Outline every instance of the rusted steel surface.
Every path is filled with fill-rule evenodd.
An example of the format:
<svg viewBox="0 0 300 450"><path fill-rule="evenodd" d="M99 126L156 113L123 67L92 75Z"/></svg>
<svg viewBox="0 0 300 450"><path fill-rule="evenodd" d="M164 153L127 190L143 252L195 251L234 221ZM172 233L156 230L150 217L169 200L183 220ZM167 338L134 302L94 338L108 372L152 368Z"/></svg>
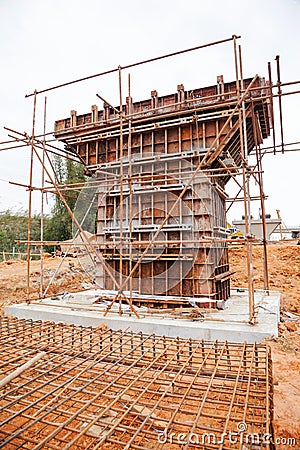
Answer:
<svg viewBox="0 0 300 450"><path fill-rule="evenodd" d="M2 318L0 322L0 377L15 373L19 368L18 374L0 390L0 447L16 449L96 449L100 448L133 449L221 449L228 450L239 449L243 446L259 450L274 448L272 441L273 385L270 352L265 344L237 344L186 339L108 330L104 327L87 328L59 323Z"/></svg>
<svg viewBox="0 0 300 450"><path fill-rule="evenodd" d="M210 109L214 112L214 107L226 109L237 99L237 95L235 82L224 83L223 81L219 81L216 85L196 89L184 90L184 85L179 85L176 93L169 95L159 97L156 90L151 92L151 98L137 102L133 102L131 108L131 117L134 122L151 120L156 116L185 115L194 110L204 111ZM111 105L104 102L104 109L98 111L98 118L93 122L91 113L76 116L76 123L71 124L71 119L63 119L55 122L55 133L58 138L65 139L72 135L76 129L76 138L81 137L93 131L113 128L114 124L118 129L119 123L119 109L116 113L116 108ZM266 138L269 131L268 124L263 123L263 106L266 100L266 88L264 78L258 78L251 92L251 97L259 99L257 107L260 113L265 136ZM128 103L122 106L124 114L128 116ZM249 85L251 79L244 80L245 88ZM223 80L219 76L218 80Z"/></svg>

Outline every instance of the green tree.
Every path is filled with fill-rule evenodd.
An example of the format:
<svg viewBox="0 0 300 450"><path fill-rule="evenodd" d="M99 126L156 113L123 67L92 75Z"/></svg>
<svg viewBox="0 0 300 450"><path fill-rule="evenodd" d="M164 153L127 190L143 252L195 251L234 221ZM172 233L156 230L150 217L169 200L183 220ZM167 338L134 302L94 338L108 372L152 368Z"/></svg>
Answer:
<svg viewBox="0 0 300 450"><path fill-rule="evenodd" d="M12 253L13 247L16 252L26 252L28 247L24 244L14 242L17 240L27 240L28 213L25 211L13 212L9 210L0 212L0 250L5 252ZM40 214L34 214L31 219L31 240L40 240ZM46 224L49 219L47 217L44 219Z"/></svg>

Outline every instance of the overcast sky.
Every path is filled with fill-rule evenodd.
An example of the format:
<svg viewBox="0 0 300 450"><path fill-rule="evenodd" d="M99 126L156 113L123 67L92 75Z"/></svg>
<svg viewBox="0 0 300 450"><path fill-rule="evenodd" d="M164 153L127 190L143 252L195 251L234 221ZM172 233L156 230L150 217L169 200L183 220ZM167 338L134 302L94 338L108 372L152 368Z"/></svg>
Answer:
<svg viewBox="0 0 300 450"><path fill-rule="evenodd" d="M33 98L25 98L25 94L71 80L144 59L240 34L243 54L244 77L252 77L257 73L261 76L267 76L267 62L271 61L275 81L275 55L281 55L281 81L300 80L300 0L212 0L208 1L194 0L103 1L97 0L0 0L0 53L2 65L0 91L0 141L8 140L4 126L31 134ZM212 48L191 53L131 70L133 100L148 98L151 90L156 89L160 95L175 92L178 84L183 83L187 90L215 83L217 75L223 74L226 82L234 79L233 53L231 44L223 44ZM266 156L263 163L265 172L264 180L266 193L269 197L266 211L276 216L276 209L280 209L284 222L288 225L300 225L299 196L299 186L300 152ZM118 104L117 78L115 74L39 95L37 105L37 131L42 132L44 95L47 95L47 131L53 130L54 120L69 116L70 109L75 109L79 114L89 112L91 105L97 103L100 109L103 103L95 96L97 92L112 103ZM0 151L0 210L11 209L27 209L28 196L24 188L8 185L9 180L29 184L29 149ZM284 143L300 141L299 120L300 95L283 97L284 127ZM240 217L241 210L237 206L231 209L230 220ZM39 184L40 167L35 163L35 183ZM35 211L39 210L39 196L34 194L33 204ZM228 189L231 196L235 192L229 184ZM258 213L257 204L253 209L254 216ZM279 126L276 135L279 139Z"/></svg>

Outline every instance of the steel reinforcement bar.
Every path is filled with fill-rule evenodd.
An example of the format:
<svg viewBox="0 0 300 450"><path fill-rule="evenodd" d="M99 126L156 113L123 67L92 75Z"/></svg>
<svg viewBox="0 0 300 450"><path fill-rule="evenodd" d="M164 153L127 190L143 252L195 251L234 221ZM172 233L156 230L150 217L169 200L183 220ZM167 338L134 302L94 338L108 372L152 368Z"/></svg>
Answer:
<svg viewBox="0 0 300 450"><path fill-rule="evenodd" d="M272 374L269 351L265 344L239 344L167 337L124 331L112 331L103 326L95 328L87 328L59 323L25 320L3 317L0 322L0 447L15 449L107 449L155 449L166 448L239 449L243 443L254 445L256 449L272 449Z"/></svg>

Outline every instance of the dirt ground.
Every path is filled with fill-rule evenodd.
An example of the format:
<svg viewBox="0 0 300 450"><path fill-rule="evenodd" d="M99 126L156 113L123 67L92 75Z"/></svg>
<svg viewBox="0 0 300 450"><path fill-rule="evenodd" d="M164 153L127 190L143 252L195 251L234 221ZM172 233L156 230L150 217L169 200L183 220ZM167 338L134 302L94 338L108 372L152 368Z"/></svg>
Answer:
<svg viewBox="0 0 300 450"><path fill-rule="evenodd" d="M299 359L300 349L300 246L296 242L290 243L283 242L275 244L269 244L268 249L268 256L270 289L281 292L281 308L282 318L289 318L286 314L292 313L295 320L298 316L297 322L292 321L280 322L279 327L279 337L267 340L272 352L274 384L274 424L275 436L278 440L277 449L300 448L300 363ZM232 281L232 287L247 287L246 248L233 245L230 249L230 258L231 270L235 271ZM254 277L255 289L263 288L263 252L261 246L253 246ZM287 439L296 438L297 444L288 445Z"/></svg>
<svg viewBox="0 0 300 450"><path fill-rule="evenodd" d="M289 243L283 242L268 245L270 289L282 292L281 307L282 317L289 320L279 323L279 337L268 339L268 343L272 351L274 387L274 421L275 437L279 440L276 449L282 449L293 448L300 449L300 364L298 355L300 351L300 248L295 242ZM27 263L20 261L10 261L0 263L0 314L3 314L4 306L11 303L22 302L26 300L26 277ZM49 295L58 294L64 291L73 292L86 288L91 281L80 267L76 259L72 258L67 258L49 291ZM247 287L246 252L245 248L233 244L230 249L230 258L231 270L235 271L231 283L233 287ZM263 288L263 261L262 248L255 245L253 249L254 263L254 273L255 289ZM31 298L38 298L40 274L40 261L31 261L31 283L32 287ZM47 258L44 264L44 287L46 287L60 261L60 258ZM295 446L291 440L292 445L287 444L287 438L294 438L298 441Z"/></svg>
<svg viewBox="0 0 300 450"><path fill-rule="evenodd" d="M9 261L0 263L0 314L3 314L5 306L12 303L20 303L26 301L27 297L27 262L23 261ZM91 281L82 269L75 258L66 258L50 286L48 293L49 295L62 294L64 291L73 292L85 289L85 283L91 283ZM30 298L33 300L39 298L40 280L40 261L31 261L31 287ZM61 259L51 257L44 260L44 280L43 287L45 290L59 265Z"/></svg>

